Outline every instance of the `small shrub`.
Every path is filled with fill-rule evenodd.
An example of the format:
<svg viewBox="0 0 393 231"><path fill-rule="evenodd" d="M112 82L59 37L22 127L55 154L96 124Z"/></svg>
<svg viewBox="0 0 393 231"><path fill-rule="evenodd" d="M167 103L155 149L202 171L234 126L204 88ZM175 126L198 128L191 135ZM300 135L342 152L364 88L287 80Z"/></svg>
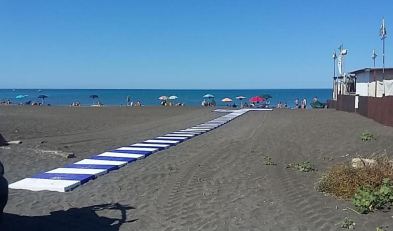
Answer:
<svg viewBox="0 0 393 231"><path fill-rule="evenodd" d="M361 168L354 168L349 164L338 164L331 167L321 178L318 184L317 188L319 191L334 195L339 198L345 199L349 199L353 197L359 188L364 187L368 187L372 189L378 188L382 184L384 179L388 178L393 183L393 162L385 156L375 158L376 162L375 166L365 166Z"/></svg>
<svg viewBox="0 0 393 231"><path fill-rule="evenodd" d="M376 228L376 231L386 231L384 227L380 226Z"/></svg>
<svg viewBox="0 0 393 231"><path fill-rule="evenodd" d="M267 165L278 165L274 162L273 162L271 157L267 156L265 156L264 159L264 164Z"/></svg>
<svg viewBox="0 0 393 231"><path fill-rule="evenodd" d="M369 213L375 209L379 209L384 207L389 206L393 203L393 185L390 181L390 179L386 178L381 185L377 188L364 187L360 187L355 194L352 200L352 202L359 212L364 213Z"/></svg>
<svg viewBox="0 0 393 231"><path fill-rule="evenodd" d="M341 221L340 227L344 229L354 229L355 224L356 225L354 221L346 217L345 218L342 222Z"/></svg>
<svg viewBox="0 0 393 231"><path fill-rule="evenodd" d="M291 168L302 172L308 172L315 171L315 169L312 165L311 162L307 161L303 161L305 162L296 163L292 163L287 165L287 168Z"/></svg>
<svg viewBox="0 0 393 231"><path fill-rule="evenodd" d="M371 133L369 132L363 132L360 137L362 141L366 141L365 142L367 141L376 140L375 136Z"/></svg>
<svg viewBox="0 0 393 231"><path fill-rule="evenodd" d="M373 210L378 202L378 198L374 191L374 190L369 187L360 187L352 199L352 202L359 212L364 214L369 212Z"/></svg>

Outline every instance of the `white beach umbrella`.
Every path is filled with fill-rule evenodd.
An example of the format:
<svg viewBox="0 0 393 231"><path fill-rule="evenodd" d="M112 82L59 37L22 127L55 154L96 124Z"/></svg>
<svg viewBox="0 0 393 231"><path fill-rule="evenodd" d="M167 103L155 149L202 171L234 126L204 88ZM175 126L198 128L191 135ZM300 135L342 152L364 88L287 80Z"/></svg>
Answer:
<svg viewBox="0 0 393 231"><path fill-rule="evenodd" d="M243 107L242 100L247 98L243 96L238 96L235 98L241 101L241 103L240 107Z"/></svg>

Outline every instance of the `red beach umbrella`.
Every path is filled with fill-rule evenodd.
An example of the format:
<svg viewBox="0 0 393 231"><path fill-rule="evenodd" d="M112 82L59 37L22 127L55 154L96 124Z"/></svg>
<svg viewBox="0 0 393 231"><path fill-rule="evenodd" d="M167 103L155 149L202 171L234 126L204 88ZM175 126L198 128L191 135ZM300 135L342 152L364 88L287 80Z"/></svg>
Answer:
<svg viewBox="0 0 393 231"><path fill-rule="evenodd" d="M250 98L249 101L253 103L257 103L265 101L265 99L259 96L254 96Z"/></svg>

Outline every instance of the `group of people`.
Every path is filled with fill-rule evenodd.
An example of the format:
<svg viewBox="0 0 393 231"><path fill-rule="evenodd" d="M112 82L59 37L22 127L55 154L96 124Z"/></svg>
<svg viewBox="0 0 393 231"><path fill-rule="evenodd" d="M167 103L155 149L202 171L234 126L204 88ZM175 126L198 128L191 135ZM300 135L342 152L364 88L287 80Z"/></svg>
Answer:
<svg viewBox="0 0 393 231"><path fill-rule="evenodd" d="M305 98L303 98L300 102L298 98L296 98L294 102L295 106L294 108L297 109L306 109L307 107L307 99ZM314 96L310 105L313 108L327 108L326 103L321 103L316 96Z"/></svg>
<svg viewBox="0 0 393 231"><path fill-rule="evenodd" d="M305 98L303 98L300 102L298 98L296 98L294 102L295 108L296 109L306 109L307 107L307 99Z"/></svg>
<svg viewBox="0 0 393 231"><path fill-rule="evenodd" d="M163 106L184 106L184 103L180 103L180 102L174 104L172 101L168 100L161 100L160 104Z"/></svg>
<svg viewBox="0 0 393 231"><path fill-rule="evenodd" d="M288 104L285 102L279 101L278 105L277 103L277 108L288 108Z"/></svg>
<svg viewBox="0 0 393 231"><path fill-rule="evenodd" d="M76 101L72 103L71 106L75 107L79 107L81 105L79 101Z"/></svg>
<svg viewBox="0 0 393 231"><path fill-rule="evenodd" d="M137 107L143 106L142 105L142 104L139 100L135 102L132 101L128 102L127 101L127 106L134 107L132 106Z"/></svg>
<svg viewBox="0 0 393 231"><path fill-rule="evenodd" d="M6 99L8 100L2 100L0 101L0 105L24 105L39 106L43 105L42 102L37 102L29 100L29 101L19 103L15 103L10 100ZM46 104L47 106L51 106L50 104Z"/></svg>
<svg viewBox="0 0 393 231"><path fill-rule="evenodd" d="M0 101L0 105L10 105L13 103L8 99L6 100L2 100Z"/></svg>
<svg viewBox="0 0 393 231"><path fill-rule="evenodd" d="M216 103L214 99L210 100L208 100L204 99L201 104L202 106L207 107L212 106L212 107L216 106Z"/></svg>

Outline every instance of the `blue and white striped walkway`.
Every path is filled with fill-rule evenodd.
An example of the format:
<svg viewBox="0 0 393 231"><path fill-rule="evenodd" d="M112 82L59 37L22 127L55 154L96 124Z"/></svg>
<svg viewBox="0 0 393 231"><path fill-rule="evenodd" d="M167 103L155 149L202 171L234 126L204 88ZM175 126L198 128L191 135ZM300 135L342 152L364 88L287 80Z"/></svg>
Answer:
<svg viewBox="0 0 393 231"><path fill-rule="evenodd" d="M35 191L45 190L63 192L69 191L93 179L131 163L157 152L171 147L193 138L197 136L210 131L225 124L251 110L262 110L264 111L272 109L251 109L229 110L223 110L221 109L217 112L231 112L228 114L207 122L186 129L180 130L127 146L122 147L93 156L87 159L84 159L75 163L66 165L63 167L54 169L50 171L39 173L31 177L23 179L9 185L9 188L16 189L21 189Z"/></svg>

